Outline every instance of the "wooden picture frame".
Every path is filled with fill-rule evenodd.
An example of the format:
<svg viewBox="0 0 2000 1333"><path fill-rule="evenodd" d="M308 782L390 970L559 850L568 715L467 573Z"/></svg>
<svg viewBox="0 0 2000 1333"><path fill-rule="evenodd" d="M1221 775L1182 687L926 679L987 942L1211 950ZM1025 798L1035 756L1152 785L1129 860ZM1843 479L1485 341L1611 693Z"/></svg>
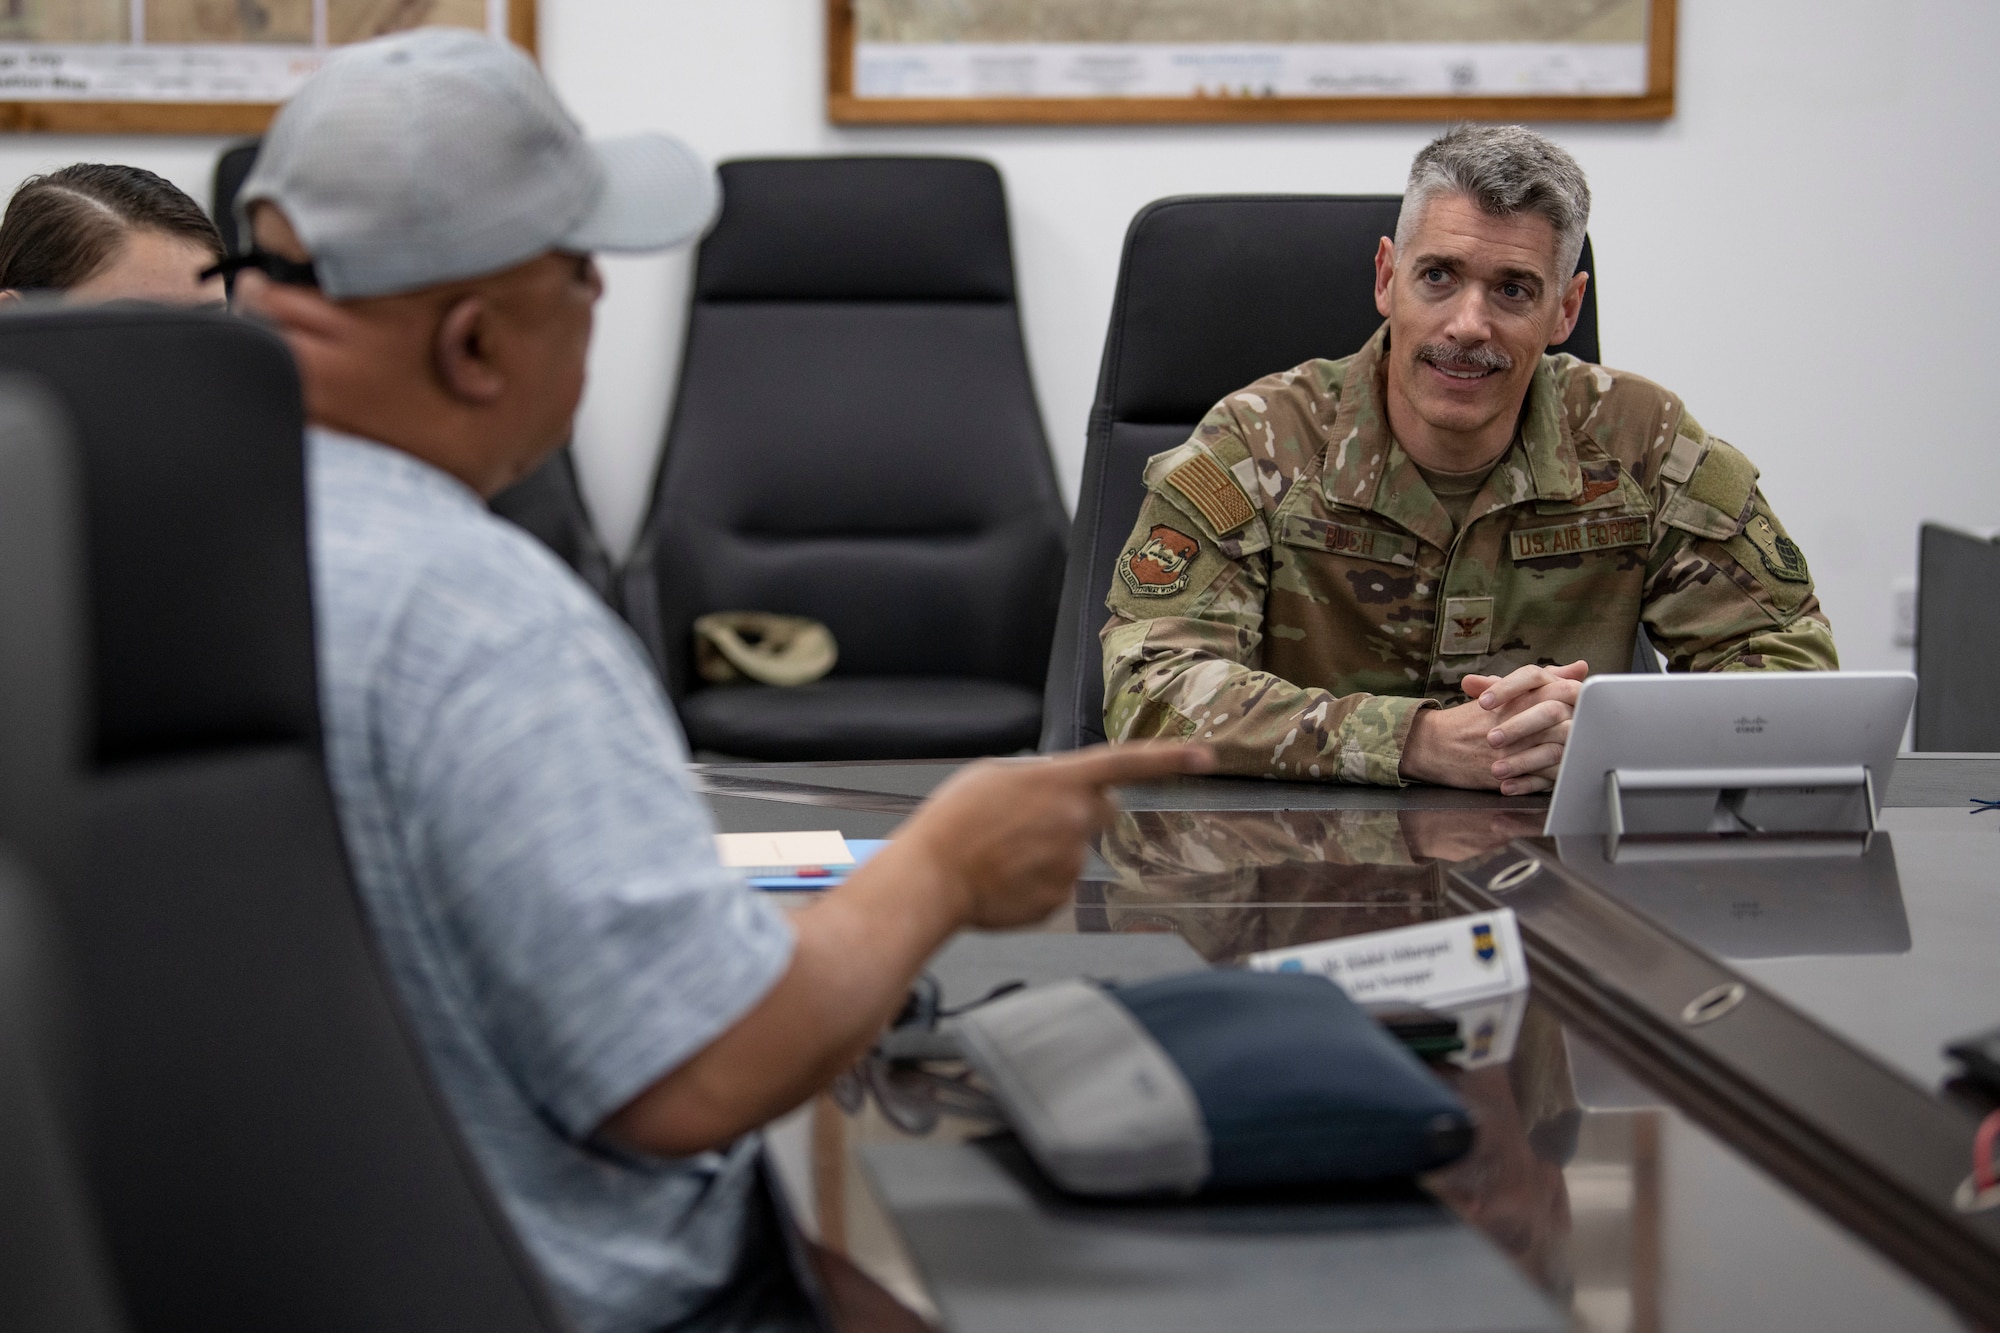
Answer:
<svg viewBox="0 0 2000 1333"><path fill-rule="evenodd" d="M261 135L278 108L280 102L145 100L0 100L0 132L216 134ZM507 38L533 55L537 48L536 0L499 0L505 9L504 27Z"/></svg>
<svg viewBox="0 0 2000 1333"><path fill-rule="evenodd" d="M1637 94L1571 94L1404 96L1241 96L955 97L862 96L855 89L857 29L853 0L827 0L827 117L833 123L847 125L936 124L1259 123L1345 121L1606 121L1667 119L1674 113L1676 0L1650 0L1645 51L1646 88Z"/></svg>

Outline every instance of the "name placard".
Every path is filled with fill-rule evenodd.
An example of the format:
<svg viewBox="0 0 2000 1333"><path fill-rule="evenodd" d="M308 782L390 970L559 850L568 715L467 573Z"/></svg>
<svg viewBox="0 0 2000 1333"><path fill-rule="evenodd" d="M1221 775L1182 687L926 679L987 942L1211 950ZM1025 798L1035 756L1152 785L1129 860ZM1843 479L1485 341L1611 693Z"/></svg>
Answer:
<svg viewBox="0 0 2000 1333"><path fill-rule="evenodd" d="M1466 1005L1523 990L1528 985L1528 971L1514 912L1505 909L1430 923L1252 954L1247 963L1255 970L1310 972L1328 976L1359 1004L1396 1000L1437 1008Z"/></svg>

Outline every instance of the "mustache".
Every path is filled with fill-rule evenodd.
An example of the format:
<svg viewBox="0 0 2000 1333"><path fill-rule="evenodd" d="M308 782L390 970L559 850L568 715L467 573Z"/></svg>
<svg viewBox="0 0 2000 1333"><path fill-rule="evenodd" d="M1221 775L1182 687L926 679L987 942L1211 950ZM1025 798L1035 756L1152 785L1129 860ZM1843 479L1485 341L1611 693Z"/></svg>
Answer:
<svg viewBox="0 0 2000 1333"><path fill-rule="evenodd" d="M1423 343L1415 350L1417 359L1448 369L1466 371L1505 371L1513 368L1514 360L1498 348L1483 344L1468 348L1449 343Z"/></svg>

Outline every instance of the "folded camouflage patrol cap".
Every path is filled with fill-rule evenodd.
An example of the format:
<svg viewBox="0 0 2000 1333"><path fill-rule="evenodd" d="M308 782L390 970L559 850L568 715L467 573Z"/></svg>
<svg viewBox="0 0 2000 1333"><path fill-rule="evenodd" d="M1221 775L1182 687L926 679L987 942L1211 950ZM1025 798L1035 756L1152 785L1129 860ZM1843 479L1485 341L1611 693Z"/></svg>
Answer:
<svg viewBox="0 0 2000 1333"><path fill-rule="evenodd" d="M710 683L723 684L745 679L768 685L790 687L805 684L825 676L837 662L838 648L831 631L823 624L809 618L754 611L715 612L697 618L693 626L697 675Z"/></svg>

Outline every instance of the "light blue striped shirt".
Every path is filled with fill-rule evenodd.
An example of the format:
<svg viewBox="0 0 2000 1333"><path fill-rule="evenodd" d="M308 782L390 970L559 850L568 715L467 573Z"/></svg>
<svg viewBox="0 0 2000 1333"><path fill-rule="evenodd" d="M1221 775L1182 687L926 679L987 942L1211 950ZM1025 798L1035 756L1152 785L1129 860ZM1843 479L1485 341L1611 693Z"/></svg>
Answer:
<svg viewBox="0 0 2000 1333"><path fill-rule="evenodd" d="M631 1158L588 1141L600 1121L728 1028L774 984L789 960L793 936L777 912L717 863L708 811L686 781L684 742L634 638L577 579L531 537L491 516L470 488L407 453L317 428L308 433L313 583L328 767L357 883L431 1064L477 1156L559 1299L588 1333L634 1333L679 1320L726 1283L742 1243L755 1182L754 1141L677 1162Z"/></svg>

